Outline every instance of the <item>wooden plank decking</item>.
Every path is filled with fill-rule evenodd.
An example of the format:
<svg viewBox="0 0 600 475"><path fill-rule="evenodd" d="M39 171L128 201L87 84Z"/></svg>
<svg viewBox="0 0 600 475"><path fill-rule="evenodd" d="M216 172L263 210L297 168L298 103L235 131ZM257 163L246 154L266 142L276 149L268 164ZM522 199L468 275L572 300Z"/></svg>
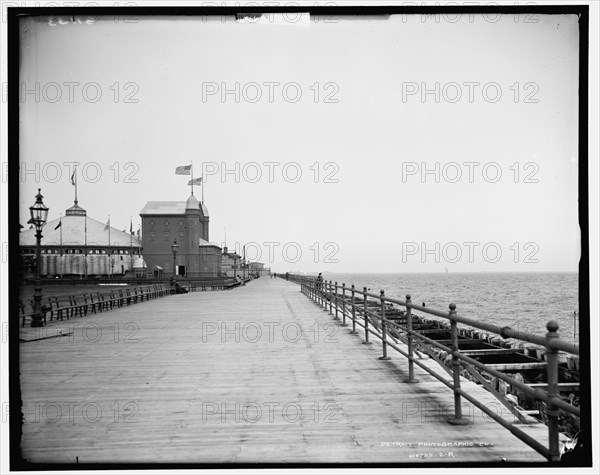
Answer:
<svg viewBox="0 0 600 475"><path fill-rule="evenodd" d="M464 412L473 422L466 426L452 426L444 420L453 410L452 392L416 366L417 385L403 383L408 371L405 359L390 349L392 361L380 361L380 344L362 345L362 335L352 335L300 292L298 285L277 279L261 278L235 290L177 295L91 316L49 325L43 329L23 329L22 337L33 341L21 342L21 382L24 416L22 454L31 462L97 462L290 463L359 463L496 462L501 460L526 462L543 461L543 457L465 401ZM463 386L512 420L511 413L480 387L465 381ZM520 426L546 444L547 428L539 424Z"/></svg>

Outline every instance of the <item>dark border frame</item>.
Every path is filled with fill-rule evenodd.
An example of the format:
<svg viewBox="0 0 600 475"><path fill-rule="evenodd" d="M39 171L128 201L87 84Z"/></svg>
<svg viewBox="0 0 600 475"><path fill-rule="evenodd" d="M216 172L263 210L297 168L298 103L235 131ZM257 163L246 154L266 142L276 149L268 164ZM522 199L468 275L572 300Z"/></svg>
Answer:
<svg viewBox="0 0 600 475"><path fill-rule="evenodd" d="M26 16L122 16L126 15L145 16L155 15L168 16L230 16L239 13L294 13L307 12L311 15L358 16L400 14L482 14L579 14L580 39L579 60L578 188L579 194L579 222L581 233L581 258L579 264L579 294L580 328L590 329L588 169L588 115L589 5L526 5L522 6L414 6L248 7L63 7L56 8L7 7L8 91L8 227L9 243L19 243L19 77L20 53L19 18ZM66 464L32 463L23 459L20 450L22 430L21 394L19 380L19 329L12 325L9 330L10 470L19 471L31 470L170 469L219 469L326 468L398 468L411 467L434 468L483 467L487 468L576 466L592 467L592 439L590 334L580 332L581 420L591 424L583 430L584 452L577 466L551 463L457 463L447 464L434 462L425 464L406 463L334 464L325 463L255 464L244 463L208 464L173 463ZM20 272L18 245L9 245L9 315L18 314Z"/></svg>

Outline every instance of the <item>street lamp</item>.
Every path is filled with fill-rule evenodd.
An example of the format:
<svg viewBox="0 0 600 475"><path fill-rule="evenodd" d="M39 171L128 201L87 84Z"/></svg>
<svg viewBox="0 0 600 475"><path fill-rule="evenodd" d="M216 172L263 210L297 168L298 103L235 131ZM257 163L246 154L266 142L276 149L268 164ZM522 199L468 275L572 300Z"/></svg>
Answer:
<svg viewBox="0 0 600 475"><path fill-rule="evenodd" d="M176 240L173 241L175 242L171 245L171 249L173 254L173 276L177 275L176 274L176 257L179 247Z"/></svg>
<svg viewBox="0 0 600 475"><path fill-rule="evenodd" d="M36 268L34 292L34 304L31 327L43 327L43 316L41 312L41 306L42 294L40 273L41 269L41 248L42 228L46 223L49 209L44 205L41 193L41 189L38 189L38 193L34 205L29 208L31 217L27 224L33 224L36 230Z"/></svg>
<svg viewBox="0 0 600 475"><path fill-rule="evenodd" d="M245 283L246 277L246 259L245 244L243 247L242 270L243 268L243 280Z"/></svg>

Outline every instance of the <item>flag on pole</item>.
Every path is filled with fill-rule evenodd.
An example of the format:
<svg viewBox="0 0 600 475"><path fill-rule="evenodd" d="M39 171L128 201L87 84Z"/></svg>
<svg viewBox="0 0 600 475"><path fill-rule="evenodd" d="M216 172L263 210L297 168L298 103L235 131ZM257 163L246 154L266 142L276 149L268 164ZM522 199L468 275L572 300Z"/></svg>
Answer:
<svg viewBox="0 0 600 475"><path fill-rule="evenodd" d="M191 173L192 164L184 166L178 166L175 171L175 174L182 175L190 175Z"/></svg>
<svg viewBox="0 0 600 475"><path fill-rule="evenodd" d="M133 234L132 221L130 217L130 234Z"/></svg>
<svg viewBox="0 0 600 475"><path fill-rule="evenodd" d="M60 220L56 227L53 229L55 230L59 229L62 225L62 220Z"/></svg>
<svg viewBox="0 0 600 475"><path fill-rule="evenodd" d="M71 177L71 182L72 184L75 188L75 197L74 202L75 200L75 205L77 205L77 181L76 172L76 168L75 166Z"/></svg>
<svg viewBox="0 0 600 475"><path fill-rule="evenodd" d="M199 178L198 178L191 180L188 182L188 186L191 185L200 185L202 182L203 178L201 177Z"/></svg>
<svg viewBox="0 0 600 475"><path fill-rule="evenodd" d="M104 231L108 231L110 227L110 217L109 217L107 222L104 228Z"/></svg>

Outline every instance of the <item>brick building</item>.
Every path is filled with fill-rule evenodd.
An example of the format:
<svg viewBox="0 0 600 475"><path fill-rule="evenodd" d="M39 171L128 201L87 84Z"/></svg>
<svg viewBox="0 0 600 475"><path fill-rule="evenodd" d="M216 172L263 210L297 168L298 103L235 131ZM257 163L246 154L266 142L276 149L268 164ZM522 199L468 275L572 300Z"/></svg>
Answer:
<svg viewBox="0 0 600 475"><path fill-rule="evenodd" d="M209 217L208 210L204 204L199 202L193 194L185 201L148 201L140 213L142 224L143 254L149 271L160 274L164 277L175 275L197 278L216 277L221 274L221 248L215 244L209 242ZM178 246L178 251L175 258L175 269L173 269L173 260L172 245L176 242Z"/></svg>

